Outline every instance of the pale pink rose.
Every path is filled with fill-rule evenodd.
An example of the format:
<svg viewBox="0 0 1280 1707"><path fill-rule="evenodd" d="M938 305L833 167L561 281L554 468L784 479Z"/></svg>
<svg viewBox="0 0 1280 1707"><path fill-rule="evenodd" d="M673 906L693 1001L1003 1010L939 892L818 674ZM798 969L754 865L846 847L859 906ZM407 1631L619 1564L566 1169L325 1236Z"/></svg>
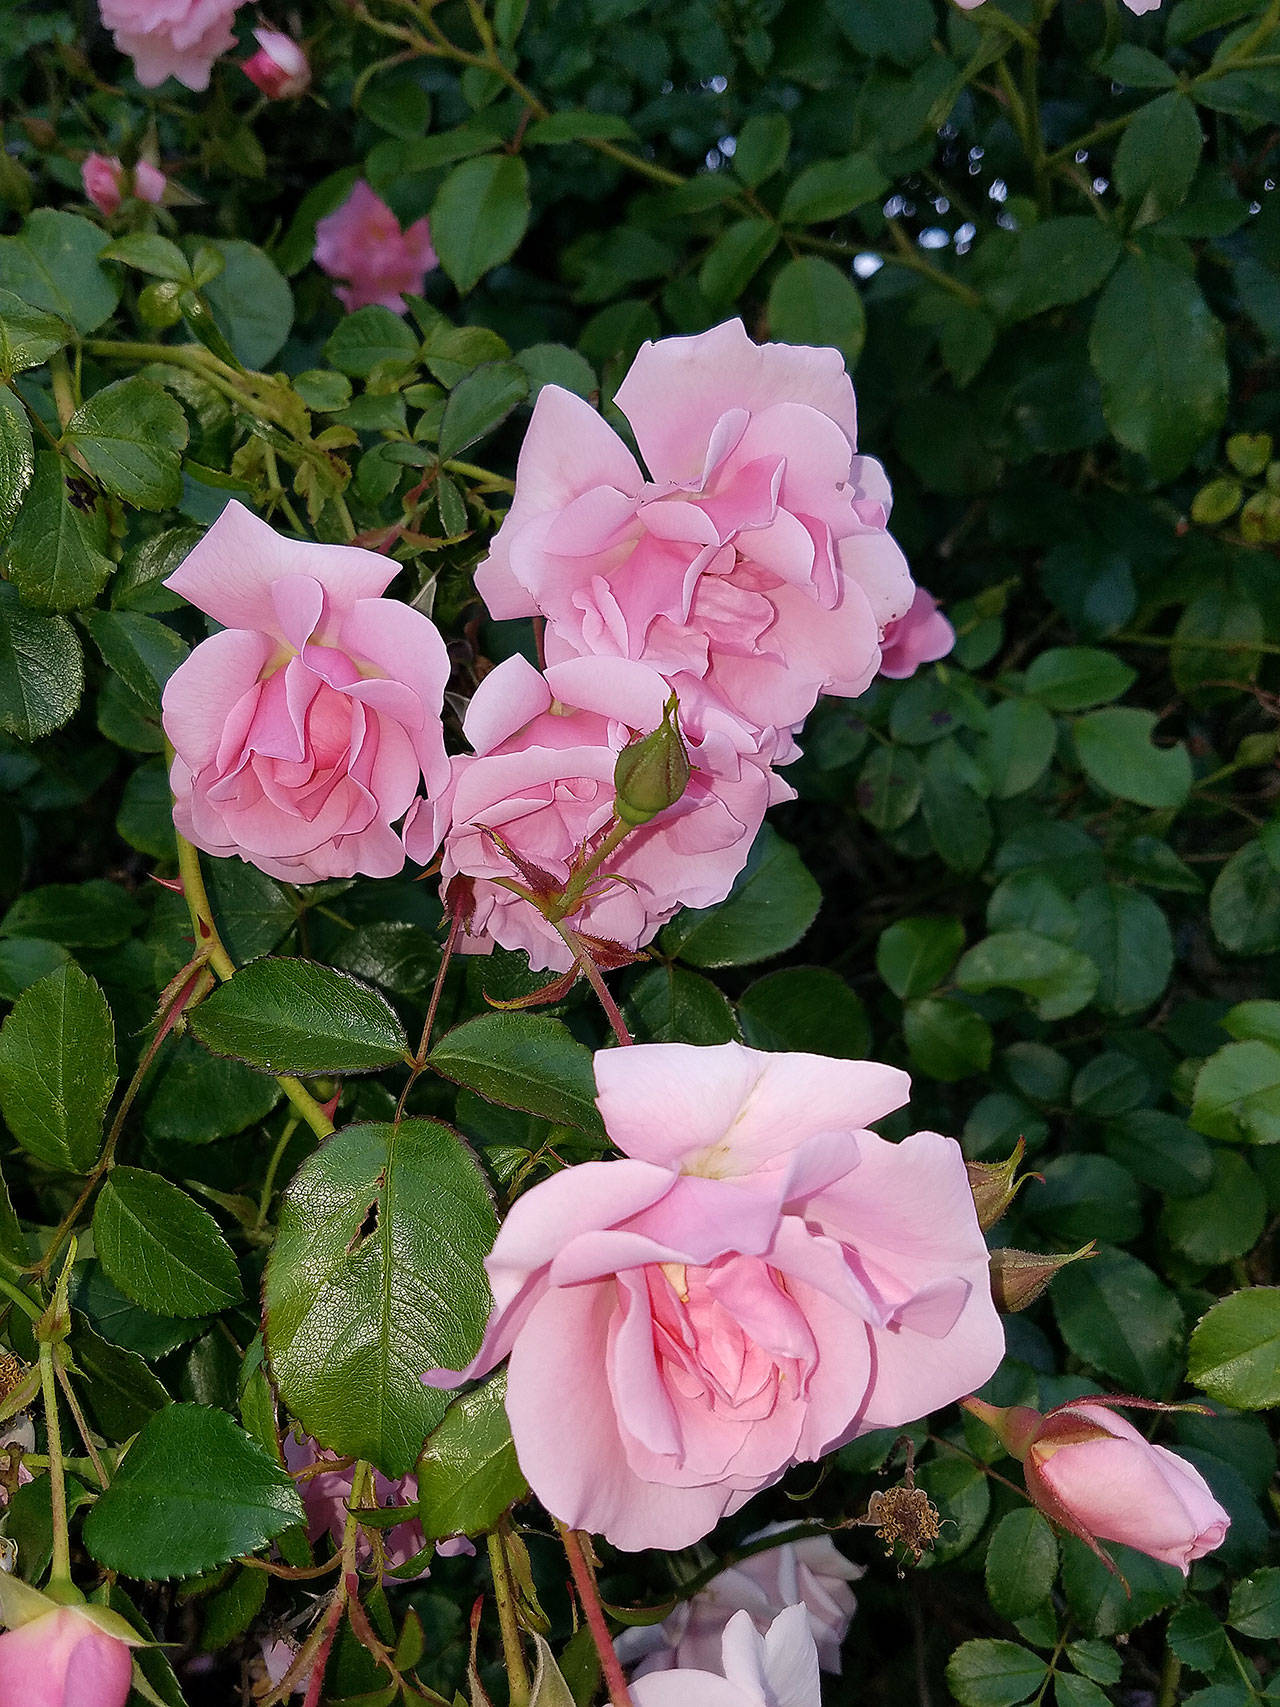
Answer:
<svg viewBox="0 0 1280 1707"><path fill-rule="evenodd" d="M282 1682L297 1658L299 1651L299 1645L286 1636L271 1636L263 1635L260 1639L260 1657L262 1668L269 1683L276 1687ZM292 1694L305 1692L310 1680L310 1667L291 1684Z"/></svg>
<svg viewBox="0 0 1280 1707"><path fill-rule="evenodd" d="M283 1449L287 1467L294 1476L316 1464L332 1461L340 1467L298 1479L298 1488L306 1512L308 1540L313 1543L327 1533L339 1547L343 1541L352 1489L352 1465L344 1465L337 1455L321 1447L309 1436L297 1437L291 1432L284 1438ZM419 1521L410 1515L405 1522L378 1531L382 1549L384 1570L391 1571L404 1566L423 1552L426 1544ZM411 1475L391 1480L375 1469L373 1473L375 1503L380 1507L417 1503L417 1480ZM373 1557L373 1544L363 1531L357 1544L357 1558L364 1565ZM429 1576L428 1562L409 1581Z"/></svg>
<svg viewBox="0 0 1280 1707"><path fill-rule="evenodd" d="M622 1663L635 1666L635 1678L665 1669L713 1669L719 1657L725 1625L737 1612L746 1611L762 1635L784 1606L804 1604L822 1670L841 1673L841 1648L857 1603L850 1584L864 1574L864 1569L848 1561L825 1534L758 1552L728 1567L656 1626L626 1628L614 1642ZM747 1538L757 1542L792 1526L778 1522Z"/></svg>
<svg viewBox="0 0 1280 1707"><path fill-rule="evenodd" d="M87 197L104 215L110 216L118 210L125 195L130 194L142 201L157 205L162 201L167 182L165 174L149 162L139 160L131 174L127 173L119 158L90 153L83 162L81 168L82 183Z"/></svg>
<svg viewBox="0 0 1280 1707"><path fill-rule="evenodd" d="M424 780L429 797L449 781L440 713L450 666L443 640L429 619L399 601L378 597L399 568L393 560L364 549L287 540L234 500L165 584L225 626L196 647L164 688L163 725L176 753L171 772L175 820L183 835L210 854L239 856L272 876L300 883L355 875L391 876L402 868L405 851L392 825L405 814Z"/></svg>
<svg viewBox="0 0 1280 1707"><path fill-rule="evenodd" d="M129 1644L101 1628L92 1615L99 1609L69 1606L54 1608L0 1635L0 1702L6 1707L123 1707L131 1686L132 1662Z"/></svg>
<svg viewBox="0 0 1280 1707"><path fill-rule="evenodd" d="M1036 1425L1023 1459L1027 1492L1045 1514L1081 1537L1119 1542L1188 1573L1191 1562L1222 1545L1231 1521L1198 1471L1178 1454L1152 1443L1102 1399L1085 1397L1051 1410Z"/></svg>
<svg viewBox="0 0 1280 1707"><path fill-rule="evenodd" d="M471 947L486 951L493 943L527 952L533 969L568 970L574 959L561 938L529 901L501 886L521 873L487 831L495 832L520 856L563 884L583 850L596 846L614 825L614 770L618 753L636 734L652 732L661 722L669 688L653 669L627 660L578 658L550 667L544 675L516 654L486 676L467 709L463 729L475 752L453 759L449 790L433 803L417 807L405 827L408 856L425 865L443 841L442 887L461 874L474 880L474 910L467 922ZM793 794L768 767L757 739L724 711L709 706L700 724L682 726L694 771L681 799L629 834L602 869L622 882L594 885L570 922L593 935L637 949L683 906L704 907L724 898L744 863L768 805Z"/></svg>
<svg viewBox="0 0 1280 1707"><path fill-rule="evenodd" d="M632 1681L629 1688L635 1707L820 1707L821 1695L818 1658L805 1606L793 1604L778 1614L765 1633L759 1630L745 1610L735 1614L724 1628L716 1670L682 1669L650 1674Z"/></svg>
<svg viewBox="0 0 1280 1707"><path fill-rule="evenodd" d="M953 627L940 611L937 601L923 588L917 586L910 608L904 616L886 625L881 648L880 674L891 679L910 678L922 664L934 662L948 655L955 645L956 637Z"/></svg>
<svg viewBox="0 0 1280 1707"><path fill-rule="evenodd" d="M271 100L293 98L305 92L310 85L311 73L309 61L303 48L285 33L267 28L255 28L254 34L260 48L241 67L245 74Z"/></svg>
<svg viewBox="0 0 1280 1707"><path fill-rule="evenodd" d="M890 1144L865 1129L906 1101L909 1078L890 1066L794 1053L764 1053L731 1043L714 1047L654 1043L598 1052L593 1062L603 1123L625 1159L577 1164L535 1185L515 1201L486 1263L495 1302L482 1349L467 1375L484 1373L510 1353L507 1406L521 1468L544 1507L567 1524L600 1533L624 1550L687 1547L797 1462L814 1461L865 1430L902 1426L959 1397L996 1368L1004 1332L990 1296L988 1260L959 1146L929 1131ZM432 1370L429 1382L451 1385L460 1378ZM566 1395L572 1395L573 1431L566 1437Z"/></svg>
<svg viewBox="0 0 1280 1707"><path fill-rule="evenodd" d="M475 578L495 618L545 614L547 659L592 653L644 661L672 681L684 705L717 699L753 728L797 728L822 692L856 696L880 668L880 630L909 607L913 588L905 560L886 530L890 490L880 465L855 454L855 406L851 384L838 351L773 343L757 347L736 319L703 334L643 345L615 400L632 425L650 479L601 416L583 399L552 385L541 390L521 452L513 504Z"/></svg>
<svg viewBox="0 0 1280 1707"><path fill-rule="evenodd" d="M113 33L116 47L133 59L136 78L145 87L156 87L171 75L191 90L202 91L208 87L213 61L234 46L233 19L241 0L98 0L103 25Z"/></svg>
<svg viewBox="0 0 1280 1707"><path fill-rule="evenodd" d="M391 208L361 179L341 206L317 223L314 256L317 265L332 277L346 282L335 287L335 293L349 312L376 303L399 313L405 310L404 293L421 294L426 274L439 264L431 242L429 224L425 216L403 229Z"/></svg>

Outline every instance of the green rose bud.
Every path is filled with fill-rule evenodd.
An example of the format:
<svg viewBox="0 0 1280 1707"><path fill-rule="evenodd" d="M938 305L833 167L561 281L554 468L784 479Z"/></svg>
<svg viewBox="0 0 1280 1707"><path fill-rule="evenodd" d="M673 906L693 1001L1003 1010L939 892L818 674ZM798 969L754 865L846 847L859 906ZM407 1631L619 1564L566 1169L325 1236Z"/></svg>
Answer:
<svg viewBox="0 0 1280 1707"><path fill-rule="evenodd" d="M182 316L179 298L182 287L178 282L171 280L158 280L147 285L140 293L138 299L138 315L144 325L151 329L162 330L174 326Z"/></svg>
<svg viewBox="0 0 1280 1707"><path fill-rule="evenodd" d="M626 746L618 756L614 774L616 815L625 823L637 828L680 799L686 788L690 773L689 758L678 726L676 697L673 693L664 709L663 720L656 730Z"/></svg>

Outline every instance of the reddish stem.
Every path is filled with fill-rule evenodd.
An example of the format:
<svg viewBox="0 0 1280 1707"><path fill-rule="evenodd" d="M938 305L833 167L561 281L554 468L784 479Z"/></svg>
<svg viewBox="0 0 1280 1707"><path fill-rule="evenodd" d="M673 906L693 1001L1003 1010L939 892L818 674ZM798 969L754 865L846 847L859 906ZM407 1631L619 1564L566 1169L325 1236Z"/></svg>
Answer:
<svg viewBox="0 0 1280 1707"><path fill-rule="evenodd" d="M620 1010L609 991L600 970L591 957L589 951L569 925L561 921L549 921L570 949L582 971L589 981L603 1008L619 1044L627 1047L634 1043Z"/></svg>
<svg viewBox="0 0 1280 1707"><path fill-rule="evenodd" d="M556 1520L556 1527L563 1543L577 1593L597 1650L613 1707L635 1707L625 1677L614 1648L592 1571L584 1553L578 1533Z"/></svg>
<svg viewBox="0 0 1280 1707"><path fill-rule="evenodd" d="M430 1040L447 973L462 927L462 919L456 915L452 919L449 934L442 952L441 962L435 979L413 1068L401 1094L396 1111L396 1121L401 1119L408 1096L417 1078L425 1068Z"/></svg>

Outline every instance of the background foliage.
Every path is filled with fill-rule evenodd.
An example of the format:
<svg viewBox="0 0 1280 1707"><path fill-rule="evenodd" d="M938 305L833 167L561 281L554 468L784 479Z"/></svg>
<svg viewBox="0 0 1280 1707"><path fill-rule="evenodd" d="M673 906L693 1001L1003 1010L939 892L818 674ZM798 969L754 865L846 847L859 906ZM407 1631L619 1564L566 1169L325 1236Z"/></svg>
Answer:
<svg viewBox="0 0 1280 1707"><path fill-rule="evenodd" d="M304 1606L299 1592L231 1561L271 1543L304 1559L260 1337L284 1406L324 1443L402 1475L431 1433L420 1481L427 1534L486 1528L522 1489L492 1389L450 1411L412 1372L465 1355L486 1309L475 1275L499 1202L546 1169L601 1152L587 1053L605 1037L588 992L532 1015L487 1009L536 983L514 954L450 971L430 1066L391 1123L441 948L435 887L405 878L291 890L234 861L207 865L211 913L240 974L167 1034L131 1108L121 1094L151 1041L158 998L191 958L184 901L148 879L175 873L158 706L161 686L203 629L160 582L232 493L280 526L390 549L452 643L457 694L530 634L484 622L470 579L503 506L530 400L551 380L608 404L639 342L741 315L754 336L838 345L856 375L862 447L890 468L898 539L959 630L954 658L811 719L796 786L725 904L670 923L651 962L617 981L638 1037L875 1055L913 1071L911 1124L960 1134L970 1158L999 1159L1023 1136L1036 1172L994 1242L1056 1252L1100 1245L1017 1318L993 1397L1045 1405L1094 1388L1209 1399L1219 1414L1163 1424L1234 1516L1229 1542L1190 1577L1119 1549L1131 1594L1023 1505L993 1437L971 1420L915 1431L922 1479L947 1520L939 1546L904 1583L857 1531L847 1546L870 1565L835 1701L1239 1706L1280 1697L1273 1406L1279 1401L1280 815L1276 815L1280 354L1280 6L1273 0L1181 0L1139 20L1109 0L1015 0L968 15L929 0L505 0L490 7L370 2L300 9L317 82L301 103L265 104L230 61L205 97L141 91L83 6L8 14L0 256L0 893L0 1104L6 1128L0 1270L33 1295L56 1275L53 1229L75 1212L71 1380L103 1442L140 1437L109 1488L74 1480L86 1558L120 1574L174 1657L146 1661L165 1699L227 1702L264 1625ZM362 174L407 222L427 212L442 265L406 318L375 307L344 316L310 259L315 225ZM371 1599L370 1616L405 1672L451 1694L465 1673L465 1612L485 1577L465 1558ZM871 1435L724 1525L720 1551L768 1517L855 1518L894 1440ZM86 150L158 157L186 194L161 211L130 202L105 230L83 204L78 164ZM48 1477L14 1493L7 1528L31 1577L49 1556ZM329 1674L331 1699L394 1700L397 1687L348 1631ZM319 1074L346 1130L321 1150L270 1074ZM671 1589L664 1561L608 1560L606 1599L656 1605ZM568 1634L562 1571L548 1540L529 1534L532 1577L558 1641ZM35 1357L27 1323L12 1307L6 1330L19 1357ZM389 1316L367 1305L396 1276ZM424 1329L425 1298L452 1300Z"/></svg>

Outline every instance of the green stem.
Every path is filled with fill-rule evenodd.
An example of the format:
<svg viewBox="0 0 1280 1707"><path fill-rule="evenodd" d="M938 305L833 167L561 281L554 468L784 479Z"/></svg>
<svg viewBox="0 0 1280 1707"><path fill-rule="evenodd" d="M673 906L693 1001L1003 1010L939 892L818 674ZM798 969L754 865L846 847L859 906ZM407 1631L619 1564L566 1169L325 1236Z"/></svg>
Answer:
<svg viewBox="0 0 1280 1707"><path fill-rule="evenodd" d="M605 861L617 848L634 827L619 819L584 866L571 877L553 909L559 919L570 917L580 906L586 889ZM548 916L549 922L554 924L558 919Z"/></svg>
<svg viewBox="0 0 1280 1707"><path fill-rule="evenodd" d="M1156 1707L1175 1707L1178 1697L1181 1672L1181 1662L1173 1650L1167 1648L1161 1675Z"/></svg>
<svg viewBox="0 0 1280 1707"><path fill-rule="evenodd" d="M516 1614L515 1603L503 1537L499 1529L488 1532L487 1544L495 1597L508 1676L510 1707L528 1707L531 1690L531 1684Z"/></svg>
<svg viewBox="0 0 1280 1707"><path fill-rule="evenodd" d="M0 1291L14 1303L33 1321L39 1321L44 1313L42 1309L36 1306L28 1296L0 1275Z"/></svg>
<svg viewBox="0 0 1280 1707"><path fill-rule="evenodd" d="M446 471L477 482L493 489L514 493L515 489L514 482L480 466L454 458L442 464Z"/></svg>
<svg viewBox="0 0 1280 1707"><path fill-rule="evenodd" d="M39 1345L39 1360L49 1453L49 1468L52 1514L53 1546L50 1583L56 1585L71 1585L69 1532L57 1390L52 1345L46 1341Z"/></svg>
<svg viewBox="0 0 1280 1707"><path fill-rule="evenodd" d="M270 1157L260 1195L257 1218L253 1230L258 1231L264 1226L274 1188L274 1182L281 1161L289 1143L299 1123L298 1117L292 1115L287 1121Z"/></svg>
<svg viewBox="0 0 1280 1707"><path fill-rule="evenodd" d="M104 1491L109 1484L105 1468L92 1440L86 1419L75 1395L67 1372L60 1362L55 1361L54 1368L64 1396L71 1411L95 1474Z"/></svg>

